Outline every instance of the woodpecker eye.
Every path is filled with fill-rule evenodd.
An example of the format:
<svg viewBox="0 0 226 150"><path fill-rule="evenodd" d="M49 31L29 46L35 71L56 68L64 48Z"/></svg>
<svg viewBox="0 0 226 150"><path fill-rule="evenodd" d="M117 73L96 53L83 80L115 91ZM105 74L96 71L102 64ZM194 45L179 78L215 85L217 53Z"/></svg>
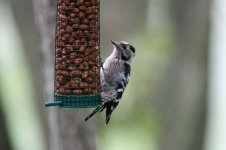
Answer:
<svg viewBox="0 0 226 150"><path fill-rule="evenodd" d="M126 45L122 45L122 48L125 49L126 49Z"/></svg>
<svg viewBox="0 0 226 150"><path fill-rule="evenodd" d="M135 53L135 49L131 44L130 48L133 53Z"/></svg>

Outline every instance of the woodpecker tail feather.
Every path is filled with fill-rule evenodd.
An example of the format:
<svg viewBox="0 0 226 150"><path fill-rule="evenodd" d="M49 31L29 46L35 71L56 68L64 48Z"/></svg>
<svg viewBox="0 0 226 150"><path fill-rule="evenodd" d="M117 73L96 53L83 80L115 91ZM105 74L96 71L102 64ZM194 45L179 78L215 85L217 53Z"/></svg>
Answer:
<svg viewBox="0 0 226 150"><path fill-rule="evenodd" d="M90 115L85 118L85 122L86 121L96 114L98 112L102 112L106 107L106 119L105 121L106 125L109 123L111 116L112 113L117 106L118 105L118 101L112 101L114 102L109 102L105 103L102 105L96 108Z"/></svg>
<svg viewBox="0 0 226 150"><path fill-rule="evenodd" d="M106 107L105 106L101 108L99 112L102 112Z"/></svg>
<svg viewBox="0 0 226 150"><path fill-rule="evenodd" d="M111 115L113 111L112 106L111 105L107 105L106 108L106 121L105 119L106 126L109 122L111 117Z"/></svg>
<svg viewBox="0 0 226 150"><path fill-rule="evenodd" d="M85 122L86 121L89 119L99 111L103 109L104 107L104 105L101 105L97 107L90 115L85 118Z"/></svg>
<svg viewBox="0 0 226 150"><path fill-rule="evenodd" d="M105 109L106 107L106 122L105 120L106 125L109 123L111 116L112 113L117 106L119 102L120 101L112 101L114 102L106 103Z"/></svg>

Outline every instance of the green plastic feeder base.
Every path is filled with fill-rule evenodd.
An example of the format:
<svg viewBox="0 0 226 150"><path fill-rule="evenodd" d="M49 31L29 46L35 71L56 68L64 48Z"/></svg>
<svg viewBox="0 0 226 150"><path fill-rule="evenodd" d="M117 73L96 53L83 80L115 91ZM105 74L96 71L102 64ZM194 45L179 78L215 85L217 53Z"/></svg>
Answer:
<svg viewBox="0 0 226 150"><path fill-rule="evenodd" d="M54 101L52 102L46 102L45 105L47 107L52 106L56 106L66 108L90 108L99 106L101 104L100 95L100 94L82 95L68 95L58 94L54 94Z"/></svg>

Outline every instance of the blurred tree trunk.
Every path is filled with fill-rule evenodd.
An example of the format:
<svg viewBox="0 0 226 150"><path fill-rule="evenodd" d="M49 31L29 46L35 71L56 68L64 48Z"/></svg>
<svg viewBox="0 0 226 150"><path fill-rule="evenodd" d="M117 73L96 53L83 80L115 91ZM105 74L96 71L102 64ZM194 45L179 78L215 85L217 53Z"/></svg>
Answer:
<svg viewBox="0 0 226 150"><path fill-rule="evenodd" d="M161 98L166 100L165 105L163 108L164 114L164 122L163 122L165 131L163 132L162 139L160 143L160 150L199 150L203 149L203 141L206 119L206 105L207 75L207 62L208 42L209 28L210 0L171 0L170 5L170 9L175 26L176 34L176 42L175 46L176 50L175 56L173 60L165 74L163 82L170 81L162 87L164 97Z"/></svg>
<svg viewBox="0 0 226 150"><path fill-rule="evenodd" d="M44 130L42 134L43 134L44 142L45 140L47 145L48 141L48 132L47 118L44 112L43 101L43 87L42 89L43 80L41 74L41 55L39 49L40 37L38 29L35 24L35 20L33 6L33 2L30 0L25 0L21 1L15 0L8 0L11 5L13 13L14 16L17 24L18 30L20 33L21 41L23 44L24 49L24 53L26 60L24 61L28 62L29 71L30 71L32 79L32 84L34 89L34 93L35 97L34 97L33 101L37 107L39 114L39 119L41 120L42 124Z"/></svg>
<svg viewBox="0 0 226 150"><path fill-rule="evenodd" d="M88 116L88 111L84 109L72 109L52 108L48 108L49 118L50 140L50 149L53 150L96 150L95 135L95 125L93 119L86 123L83 121L87 114ZM34 0L33 2L37 21L40 33L41 40L41 44L40 48L42 55L43 62L42 65L42 69L44 76L44 82L45 100L53 101L53 96L54 80L53 82L54 74L54 42L56 10L57 0Z"/></svg>
<svg viewBox="0 0 226 150"><path fill-rule="evenodd" d="M26 62L29 62L28 66L33 78L33 84L35 91L35 96L36 96L34 100L38 107L37 107L39 110L42 105L43 107L43 102L39 100L42 99L43 92L41 87L42 85L42 78L40 78L41 73L40 62L41 62L40 57L41 59L40 54L38 46L39 40L39 36L37 27L35 25L34 15L33 10L33 6L32 1L28 0L23 0L23 2L19 1L11 0L9 0L10 3L14 14L17 25L19 29L20 34L24 48L24 54L26 57ZM44 118L42 113L40 118ZM40 113L44 111L39 111Z"/></svg>
<svg viewBox="0 0 226 150"><path fill-rule="evenodd" d="M12 150L11 144L9 139L8 132L7 134L8 128L7 130L5 122L5 118L2 108L2 104L1 106L2 98L0 93L0 149L5 150Z"/></svg>

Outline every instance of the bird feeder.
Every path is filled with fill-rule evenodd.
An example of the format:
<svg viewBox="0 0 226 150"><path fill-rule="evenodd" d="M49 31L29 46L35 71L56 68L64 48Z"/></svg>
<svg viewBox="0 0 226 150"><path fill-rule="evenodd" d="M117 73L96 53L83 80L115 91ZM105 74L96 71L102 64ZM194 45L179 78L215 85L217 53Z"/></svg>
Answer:
<svg viewBox="0 0 226 150"><path fill-rule="evenodd" d="M99 0L57 0L56 30L55 37L55 66L54 89L54 101L45 103L46 106L56 106L70 108L77 108L96 107L100 105L100 14L100 9Z"/></svg>

